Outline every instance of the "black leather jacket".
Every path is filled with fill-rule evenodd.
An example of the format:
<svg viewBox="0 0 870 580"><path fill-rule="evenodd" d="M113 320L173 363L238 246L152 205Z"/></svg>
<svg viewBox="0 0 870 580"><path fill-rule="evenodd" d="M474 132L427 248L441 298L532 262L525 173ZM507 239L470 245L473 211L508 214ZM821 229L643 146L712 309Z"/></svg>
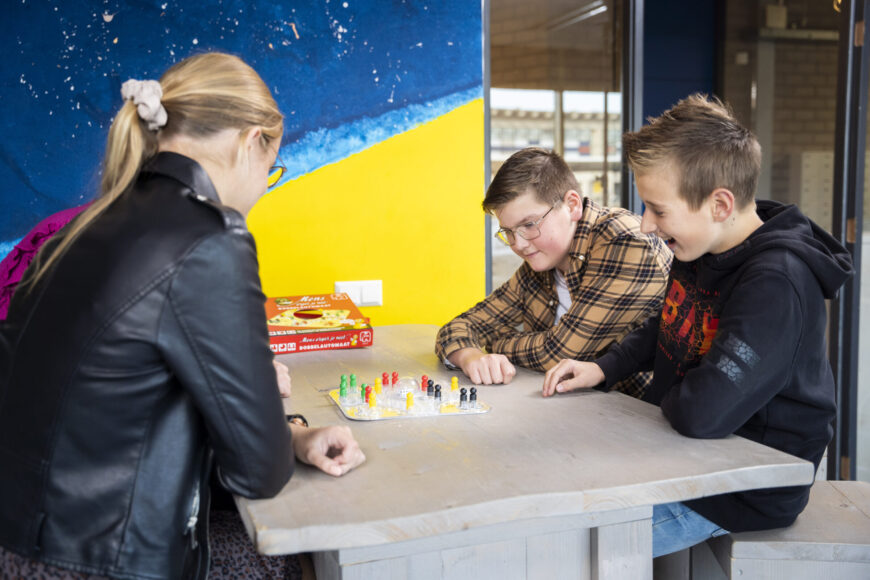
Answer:
<svg viewBox="0 0 870 580"><path fill-rule="evenodd" d="M121 578L193 578L207 575L208 476L212 451L223 483L231 492L251 498L273 496L285 485L293 470L293 455L269 349L255 247L241 215L221 205L206 172L191 159L172 153L160 153L146 166L134 187L119 198L79 236L56 266L29 292L17 291L0 331L0 545L29 558L71 569Z"/></svg>

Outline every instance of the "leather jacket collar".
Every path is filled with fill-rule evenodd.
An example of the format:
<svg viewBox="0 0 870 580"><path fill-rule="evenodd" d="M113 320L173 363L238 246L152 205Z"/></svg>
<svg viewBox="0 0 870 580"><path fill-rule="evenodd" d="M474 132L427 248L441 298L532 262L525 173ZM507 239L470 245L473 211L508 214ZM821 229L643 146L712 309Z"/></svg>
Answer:
<svg viewBox="0 0 870 580"><path fill-rule="evenodd" d="M141 173L146 174L150 173L164 175L172 178L184 185L194 197L203 197L220 204L221 200L209 176L199 163L187 157L177 153L167 151L158 153L143 166Z"/></svg>

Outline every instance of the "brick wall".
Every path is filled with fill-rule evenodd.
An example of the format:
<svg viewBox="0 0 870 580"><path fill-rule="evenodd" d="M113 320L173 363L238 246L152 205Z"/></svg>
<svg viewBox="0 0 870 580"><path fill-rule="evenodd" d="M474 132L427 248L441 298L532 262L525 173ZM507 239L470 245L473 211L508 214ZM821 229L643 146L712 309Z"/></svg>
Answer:
<svg viewBox="0 0 870 580"><path fill-rule="evenodd" d="M771 3L742 0L727 2L723 58L722 95L731 105L741 122L755 130L759 127L759 114L772 115L772 131L770 148L762 153L771 161L771 198L797 203L811 212L818 212L819 222L829 221L829 210L818 209L826 205L815 199L802 199L812 194L801 183L810 167L827 173L827 166L814 161L825 157L821 152L833 157L836 113L837 61L837 41L760 38L759 30L765 26L765 5ZM787 2L789 29L837 30L839 17L828 2ZM763 85L766 80L757 77L766 72L758 69L759 46L761 42L773 44L773 106L771 111L760 111L754 107L752 91L755 83ZM829 174L812 176L813 183L819 184L820 194L830 196L834 171Z"/></svg>
<svg viewBox="0 0 870 580"><path fill-rule="evenodd" d="M801 174L795 172L793 166L804 152L833 152L834 144L836 112L837 62L837 45L832 43L777 41L775 55L775 82L772 166L772 191L775 198L789 201L800 202L801 185L790 178ZM833 181L833 171L828 180Z"/></svg>
<svg viewBox="0 0 870 580"><path fill-rule="evenodd" d="M492 4L490 12L491 64L491 83L492 87L509 88L589 91L615 91L619 81L613 74L613 62L614 56L611 24L616 16L614 2L606 13L562 29L553 30L547 26L565 14L577 9L578 4L570 0L552 0L545 2L522 0L502 0Z"/></svg>

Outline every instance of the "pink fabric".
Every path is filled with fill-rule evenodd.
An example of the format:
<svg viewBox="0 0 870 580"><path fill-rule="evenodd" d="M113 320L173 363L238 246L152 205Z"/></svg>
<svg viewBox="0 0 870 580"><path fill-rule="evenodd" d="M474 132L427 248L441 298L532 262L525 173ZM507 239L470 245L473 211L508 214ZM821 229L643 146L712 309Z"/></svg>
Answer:
<svg viewBox="0 0 870 580"><path fill-rule="evenodd" d="M89 204L79 206L58 212L42 220L21 240L0 263L0 320L5 319L8 311L9 304L16 288L27 268L42 245L76 216L87 208Z"/></svg>

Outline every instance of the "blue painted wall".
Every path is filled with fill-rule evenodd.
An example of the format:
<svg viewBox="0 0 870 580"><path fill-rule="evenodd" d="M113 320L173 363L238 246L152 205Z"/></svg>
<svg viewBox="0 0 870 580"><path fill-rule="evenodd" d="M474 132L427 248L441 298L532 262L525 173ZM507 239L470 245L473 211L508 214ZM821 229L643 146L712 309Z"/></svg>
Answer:
<svg viewBox="0 0 870 580"><path fill-rule="evenodd" d="M680 99L694 92L713 94L715 88L716 70L717 15L716 2L712 0L646 0L644 4L644 53L643 108L644 120L650 116L656 116L669 108Z"/></svg>
<svg viewBox="0 0 870 580"><path fill-rule="evenodd" d="M316 2L277 2L273 0L223 0L219 2L191 2L184 0L17 0L5 4L0 25L0 51L5 56L0 76L0 122L4 131L0 149L0 259L16 240L47 215L92 199L99 186L99 165L111 119L121 104L120 85L129 78L156 78L173 63L199 51L219 50L240 55L266 79L286 117L283 156L294 161L291 178L338 160L482 96L481 3L464 0L413 1L327 0Z"/></svg>

